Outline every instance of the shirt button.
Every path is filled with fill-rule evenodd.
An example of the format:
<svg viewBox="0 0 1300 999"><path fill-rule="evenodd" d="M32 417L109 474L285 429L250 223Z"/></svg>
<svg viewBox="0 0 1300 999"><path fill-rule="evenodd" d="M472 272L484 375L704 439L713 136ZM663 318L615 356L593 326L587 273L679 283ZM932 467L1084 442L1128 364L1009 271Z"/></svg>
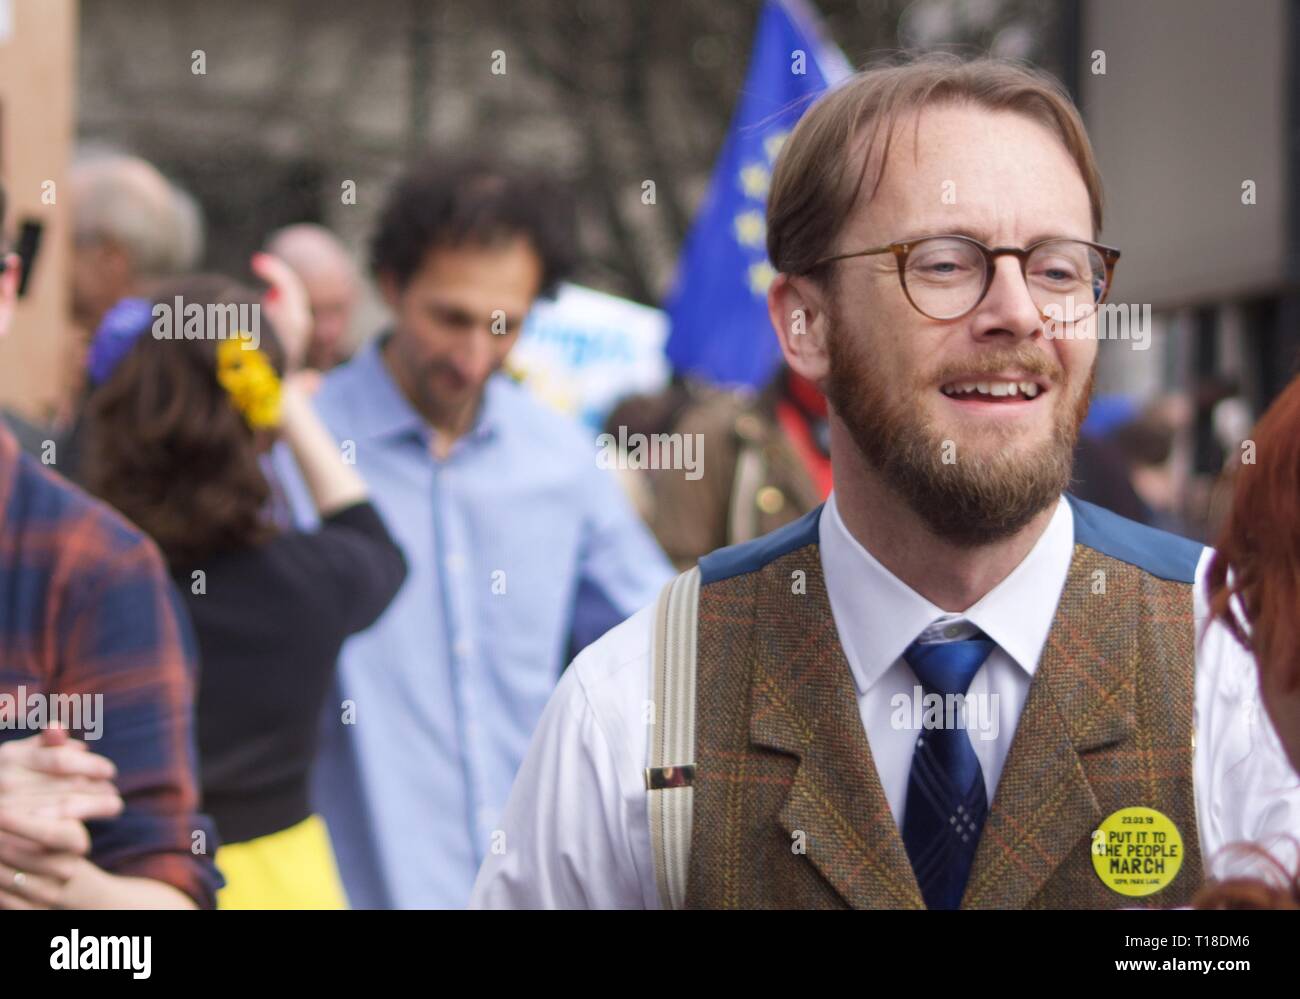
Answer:
<svg viewBox="0 0 1300 999"><path fill-rule="evenodd" d="M458 640L454 643L453 650L456 656L462 658L468 657L470 650L470 642L463 638Z"/></svg>
<svg viewBox="0 0 1300 999"><path fill-rule="evenodd" d="M464 557L458 553L453 553L446 556L445 564L448 571L455 573L459 573L464 567Z"/></svg>

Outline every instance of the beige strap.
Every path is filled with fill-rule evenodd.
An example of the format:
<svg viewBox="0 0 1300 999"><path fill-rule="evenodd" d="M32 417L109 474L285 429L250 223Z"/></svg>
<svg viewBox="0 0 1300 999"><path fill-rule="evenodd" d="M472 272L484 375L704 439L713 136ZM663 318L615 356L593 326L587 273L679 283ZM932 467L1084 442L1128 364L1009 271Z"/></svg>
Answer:
<svg viewBox="0 0 1300 999"><path fill-rule="evenodd" d="M727 545L733 545L749 541L757 537L760 533L756 496L767 475L766 462L761 444L743 440L738 451L729 511Z"/></svg>
<svg viewBox="0 0 1300 999"><path fill-rule="evenodd" d="M646 779L651 847L661 908L680 909L684 904L691 843L695 734L695 699L697 616L700 576L697 566L668 582L658 600L652 652L652 696L649 741L649 755Z"/></svg>

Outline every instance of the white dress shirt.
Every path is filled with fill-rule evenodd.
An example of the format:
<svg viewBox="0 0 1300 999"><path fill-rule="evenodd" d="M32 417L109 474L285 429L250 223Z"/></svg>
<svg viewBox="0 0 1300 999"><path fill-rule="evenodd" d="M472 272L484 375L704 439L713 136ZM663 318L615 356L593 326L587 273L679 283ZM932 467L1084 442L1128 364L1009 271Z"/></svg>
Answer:
<svg viewBox="0 0 1300 999"><path fill-rule="evenodd" d="M659 908L650 847L645 780L654 607L645 608L582 652L563 676L544 713L508 800L498 846L479 870L472 907ZM945 613L891 574L847 531L831 495L819 520L820 558L837 631L854 678L861 717L886 797L900 829L916 733L891 723L895 695L912 696L917 680L901 654L918 636L950 638L981 629L997 644L974 678L967 696L997 695L996 723L969 734L992 800L1067 577L1074 546L1073 511L1063 498L1044 533L1017 569L963 614ZM1225 872L1222 846L1249 840L1271 846L1287 835L1300 835L1300 778L1291 768L1261 704L1255 662L1217 622L1196 646L1193 777L1199 837L1207 872ZM1196 569L1194 611L1198 637L1208 611L1202 585L1211 550L1205 550Z"/></svg>

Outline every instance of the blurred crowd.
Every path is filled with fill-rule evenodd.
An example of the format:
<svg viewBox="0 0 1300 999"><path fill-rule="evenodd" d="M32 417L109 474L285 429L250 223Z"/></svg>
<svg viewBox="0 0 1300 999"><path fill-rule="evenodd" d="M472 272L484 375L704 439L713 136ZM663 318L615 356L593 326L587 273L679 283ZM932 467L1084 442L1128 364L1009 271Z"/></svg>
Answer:
<svg viewBox="0 0 1300 999"><path fill-rule="evenodd" d="M147 161L103 150L80 157L70 171L74 242L68 294L76 334L61 408L45 426L8 412L0 442L2 687L103 697L103 740L91 743L53 725L37 735L0 731L0 906L462 907L485 856L500 848L499 817L517 768L558 677L575 653L656 597L666 580L711 550L757 537L814 509L832 490L826 401L818 387L783 368L760 394L739 394L678 379L659 395L626 399L610 413L607 426L644 434L703 434L709 454L698 479L665 470L636 472L627 494L597 466L591 436L529 395L503 368L530 308L575 267L569 196L539 176L488 163L430 159L414 165L390 190L364 256L390 323L380 331L353 329L365 280L355 252L320 225L302 223L271 232L243 275L205 274L202 207ZM1250 421L1232 385L1209 385L1148 403L1098 399L1075 454L1075 492L1126 517L1199 539L1214 539L1226 521ZM4 326L11 322L18 258L6 256ZM1194 422L1212 412L1212 453L1196 453Z"/></svg>
<svg viewBox="0 0 1300 999"><path fill-rule="evenodd" d="M45 426L7 412L3 477L11 500L4 531L32 583L20 613L5 621L5 661L18 663L19 710L56 691L102 698L101 739L76 739L57 724L38 735L0 734L0 903L14 907L140 904L257 907L464 905L532 729L571 655L656 596L671 568L614 479L597 467L587 435L502 372L534 300L551 295L576 262L567 195L539 176L486 163L425 160L394 184L368 247L371 275L392 322L358 344L351 329L363 281L352 254L323 226L299 223L270 233L242 276L202 273L203 215L193 199L146 161L98 150L75 161L71 173L74 242L69 305L76 331L63 406ZM22 263L9 254L5 279L11 308Z"/></svg>

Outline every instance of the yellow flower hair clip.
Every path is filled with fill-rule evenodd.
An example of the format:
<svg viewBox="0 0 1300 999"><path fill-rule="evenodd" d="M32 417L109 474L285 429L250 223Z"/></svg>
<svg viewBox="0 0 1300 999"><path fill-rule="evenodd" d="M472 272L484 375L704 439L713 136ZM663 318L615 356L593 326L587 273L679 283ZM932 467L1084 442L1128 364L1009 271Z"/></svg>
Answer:
<svg viewBox="0 0 1300 999"><path fill-rule="evenodd" d="M225 340L219 344L217 354L219 382L252 429L268 429L278 426L280 421L281 387L280 380L272 364L263 352L246 344L249 334L241 333L236 337Z"/></svg>

